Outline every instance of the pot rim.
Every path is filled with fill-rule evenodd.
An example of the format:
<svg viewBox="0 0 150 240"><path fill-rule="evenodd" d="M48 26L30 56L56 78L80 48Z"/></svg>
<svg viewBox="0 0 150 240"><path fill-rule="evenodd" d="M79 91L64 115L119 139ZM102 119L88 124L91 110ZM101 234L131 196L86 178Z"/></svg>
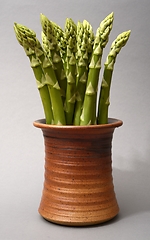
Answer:
<svg viewBox="0 0 150 240"><path fill-rule="evenodd" d="M123 125L123 121L115 118L108 118L108 123L106 124L89 125L81 126L77 125L79 126L71 125L55 125L47 124L45 123L45 119L43 119L35 120L33 123L34 126L38 128L47 129L86 129L93 128L91 129L107 128L114 128L119 127Z"/></svg>

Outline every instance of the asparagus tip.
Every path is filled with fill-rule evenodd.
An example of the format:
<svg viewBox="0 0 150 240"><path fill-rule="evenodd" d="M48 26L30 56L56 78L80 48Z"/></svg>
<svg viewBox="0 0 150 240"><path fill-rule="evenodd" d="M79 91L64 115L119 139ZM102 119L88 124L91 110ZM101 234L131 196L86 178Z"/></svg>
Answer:
<svg viewBox="0 0 150 240"><path fill-rule="evenodd" d="M40 16L41 24L48 20L48 19L45 15L41 13Z"/></svg>

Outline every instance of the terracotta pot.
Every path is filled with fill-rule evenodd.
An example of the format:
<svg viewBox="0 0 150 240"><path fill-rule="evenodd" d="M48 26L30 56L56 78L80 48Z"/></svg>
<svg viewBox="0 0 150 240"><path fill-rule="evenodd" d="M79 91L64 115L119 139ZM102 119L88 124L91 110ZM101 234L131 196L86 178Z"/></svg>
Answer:
<svg viewBox="0 0 150 240"><path fill-rule="evenodd" d="M45 176L43 192L39 209L39 213L47 220L56 223L64 225L81 226L97 224L107 221L113 218L118 214L119 210L114 190L112 174L112 169L111 148L114 129L122 125L122 121L114 119L109 119L109 123L104 125L78 126L66 126L46 125L43 120L34 121L34 126L41 129L43 133L45 145Z"/></svg>

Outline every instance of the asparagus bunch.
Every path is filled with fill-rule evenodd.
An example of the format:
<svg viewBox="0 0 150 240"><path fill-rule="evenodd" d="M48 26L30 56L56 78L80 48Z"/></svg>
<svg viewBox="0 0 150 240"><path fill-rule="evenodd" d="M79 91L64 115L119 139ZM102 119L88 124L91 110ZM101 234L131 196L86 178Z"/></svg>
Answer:
<svg viewBox="0 0 150 240"><path fill-rule="evenodd" d="M118 35L118 36L114 41L111 46L111 49L108 55L106 60L105 65L102 82L101 86L99 102L98 106L98 124L106 124L108 121L108 108L110 104L109 100L109 96L111 83L112 76L114 68L114 63L115 65L116 58L123 46L125 46L128 40L130 35L130 31L126 31Z"/></svg>
<svg viewBox="0 0 150 240"><path fill-rule="evenodd" d="M102 124L107 123L108 117L109 96L112 76L117 55L126 43L130 35L130 31L121 33L111 45L111 49L107 57L104 67L103 77L100 91L99 100L97 94L103 51L108 41L110 32L112 28L114 17L113 13L111 13L100 23L95 36L92 27L89 22L85 20L82 22L78 21L77 26L70 17L66 19L64 31L55 23L49 20L45 15L41 14L42 38L42 45L38 40L34 31L22 25L15 23L14 28L17 39L20 44L24 49L26 54L28 57L35 76L37 85L43 105L46 121L47 124L68 125L79 125ZM98 102L98 115L96 112L97 103Z"/></svg>

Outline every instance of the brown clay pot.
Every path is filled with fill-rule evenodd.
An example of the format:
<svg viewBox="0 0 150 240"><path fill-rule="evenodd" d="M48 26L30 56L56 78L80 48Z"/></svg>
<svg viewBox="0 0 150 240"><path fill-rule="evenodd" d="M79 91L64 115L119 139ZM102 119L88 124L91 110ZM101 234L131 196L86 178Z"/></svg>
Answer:
<svg viewBox="0 0 150 240"><path fill-rule="evenodd" d="M122 125L122 121L114 119L109 119L109 123L104 125L78 126L64 126L48 125L44 123L44 120L39 120L34 122L34 126L41 129L43 133L45 145L45 177L42 197L39 209L39 213L47 220L56 223L64 225L81 226L97 224L107 221L113 218L118 214L119 210L114 190L112 174L112 167L111 150L113 133L115 128Z"/></svg>

